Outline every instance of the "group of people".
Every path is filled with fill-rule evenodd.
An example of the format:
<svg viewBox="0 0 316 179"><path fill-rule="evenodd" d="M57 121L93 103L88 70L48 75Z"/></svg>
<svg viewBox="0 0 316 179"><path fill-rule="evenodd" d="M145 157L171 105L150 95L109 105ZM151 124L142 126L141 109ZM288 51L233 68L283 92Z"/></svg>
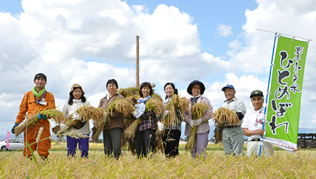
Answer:
<svg viewBox="0 0 316 179"><path fill-rule="evenodd" d="M246 108L244 103L235 97L236 91L232 85L226 85L222 90L226 98L222 106L234 111L238 117L239 121L238 125L233 125L226 124L220 129L215 122L216 130L222 130L222 141L226 155L243 155L244 135L248 136L249 141L247 151L247 155L258 155L260 143L260 136L265 135L262 129L263 115L263 93L258 90L251 92L250 98L255 110L246 113ZM185 136L190 137L192 128L197 126L197 132L195 138L196 143L192 152L192 158L205 153L208 143L208 135L210 131L210 127L208 122L212 117L213 111L209 99L203 95L205 90L204 84L198 80L194 80L188 86L187 91L191 96L189 99L189 108L183 115L179 110L175 110L176 116L175 122L165 127L163 138L162 137L165 155L171 158L179 155L179 144L181 132L181 124L183 120L186 124L185 131ZM70 116L78 122L71 128L86 137L74 138L67 135L67 144L68 156L75 156L78 143L81 153L81 157L88 157L90 128L89 122L83 121L81 116L75 112L83 105L89 105L82 86L75 83L71 88L69 95L69 99L64 106L62 111L66 118ZM35 87L30 91L26 93L21 103L18 115L12 130L13 134L16 126L25 120L25 114L32 116L45 109L51 109L55 108L55 100L53 95L45 89L47 79L46 75L42 73L37 73L34 78ZM141 118L141 121L137 128L134 139L136 152L138 157L146 156L155 150L155 131L162 127L156 124L170 111L165 110L162 116L158 116L152 111L145 111L140 114L136 109L131 115L135 118ZM121 138L123 133L124 119L124 114L117 112L105 113L104 121L109 120L103 129L103 136L104 152L107 157L114 156L117 160L121 155ZM28 143L33 151L38 150L38 154L45 160L49 154L49 150L51 146L50 135L50 125L46 115L38 114L39 121L33 126L28 127L24 133L24 139L25 145ZM116 79L111 79L106 82L107 95L101 99L98 107L105 110L116 100L125 98L117 92L119 87ZM140 85L138 104L145 104L153 95L153 90L150 83L145 82ZM173 83L168 83L164 84L165 97L164 106L167 106L174 94L178 94L178 91ZM190 108L195 105L202 102L210 106L206 108L201 118L193 120ZM263 142L262 150L269 149L273 154L273 145ZM31 157L31 152L26 146L23 151L24 156ZM39 125L44 128L41 134L39 134ZM38 135L40 135L40 142L35 142ZM99 127L98 123L94 123L95 127Z"/></svg>

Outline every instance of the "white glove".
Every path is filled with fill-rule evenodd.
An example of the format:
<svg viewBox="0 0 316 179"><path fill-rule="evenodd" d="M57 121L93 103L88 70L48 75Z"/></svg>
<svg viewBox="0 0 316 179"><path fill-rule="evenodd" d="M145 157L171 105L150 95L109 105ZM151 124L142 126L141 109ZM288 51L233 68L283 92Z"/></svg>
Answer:
<svg viewBox="0 0 316 179"><path fill-rule="evenodd" d="M202 118L200 118L195 120L194 119L193 124L194 126L198 126L205 120Z"/></svg>
<svg viewBox="0 0 316 179"><path fill-rule="evenodd" d="M108 117L106 116L105 116L102 122L102 123L106 123L108 121Z"/></svg>
<svg viewBox="0 0 316 179"><path fill-rule="evenodd" d="M194 121L192 119L189 123L192 128L194 127Z"/></svg>
<svg viewBox="0 0 316 179"><path fill-rule="evenodd" d="M164 119L167 115L169 112L169 110L165 110L163 113L162 119L163 118Z"/></svg>
<svg viewBox="0 0 316 179"><path fill-rule="evenodd" d="M66 125L62 123L58 126L60 126L60 130L64 130L64 129L68 128L67 125Z"/></svg>
<svg viewBox="0 0 316 179"><path fill-rule="evenodd" d="M74 113L73 118L73 120L81 120L81 116L77 113Z"/></svg>
<svg viewBox="0 0 316 179"><path fill-rule="evenodd" d="M158 128L159 131L163 131L164 129L164 124L159 121L157 122Z"/></svg>
<svg viewBox="0 0 316 179"><path fill-rule="evenodd" d="M137 118L139 114L140 113L136 110L134 111L132 112L134 113L132 113L135 118Z"/></svg>

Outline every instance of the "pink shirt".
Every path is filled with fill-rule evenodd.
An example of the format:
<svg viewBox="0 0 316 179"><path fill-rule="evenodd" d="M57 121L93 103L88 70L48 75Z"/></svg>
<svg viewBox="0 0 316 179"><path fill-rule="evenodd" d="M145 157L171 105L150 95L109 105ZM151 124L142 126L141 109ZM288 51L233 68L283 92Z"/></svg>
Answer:
<svg viewBox="0 0 316 179"><path fill-rule="evenodd" d="M191 129L192 129L190 125L190 121L194 119L192 119L191 108L191 104L190 102L188 110L185 114L184 112L184 121L186 122L185 135L189 137L190 135ZM207 120L208 120L212 118L213 110L212 106L211 106L210 102L206 97L200 96L197 101L197 103L204 101L204 103L209 105L212 107L205 109L205 115L202 117ZM204 121L199 125L197 129L197 133L205 133L209 131L210 129L208 121ZM188 99L191 101L191 98Z"/></svg>

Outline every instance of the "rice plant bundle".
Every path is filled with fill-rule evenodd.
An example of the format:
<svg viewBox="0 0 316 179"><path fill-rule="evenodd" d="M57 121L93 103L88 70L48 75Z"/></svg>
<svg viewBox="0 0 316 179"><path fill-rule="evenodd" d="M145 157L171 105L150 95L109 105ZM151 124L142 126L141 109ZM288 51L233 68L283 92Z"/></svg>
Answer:
<svg viewBox="0 0 316 179"><path fill-rule="evenodd" d="M153 94L152 97L153 98L157 99L161 102L163 103L163 100L160 95L156 94Z"/></svg>
<svg viewBox="0 0 316 179"><path fill-rule="evenodd" d="M216 144L222 141L222 132L220 131L218 131L215 127L214 132L215 144Z"/></svg>
<svg viewBox="0 0 316 179"><path fill-rule="evenodd" d="M118 100L114 102L115 104L115 108L116 112L123 113L125 118L126 118L130 117L132 113L135 109L134 105L129 101L125 99L121 99L119 100Z"/></svg>
<svg viewBox="0 0 316 179"><path fill-rule="evenodd" d="M202 101L202 102L194 104L191 108L191 113L193 117L193 120L199 119L205 115L205 112L210 106L206 104ZM185 147L185 150L192 152L196 143L195 138L198 126L194 126L191 131L189 139Z"/></svg>
<svg viewBox="0 0 316 179"><path fill-rule="evenodd" d="M133 105L137 104L138 102L138 100L136 100L140 97L138 96L129 96L124 99Z"/></svg>
<svg viewBox="0 0 316 179"><path fill-rule="evenodd" d="M63 113L58 110L54 109L50 109L46 108L41 111L36 113L35 115L28 117L20 124L16 127L15 127L14 131L16 136L20 135L22 132L30 126L32 125L36 125L36 124L40 119L38 117L39 113L43 114L44 115L48 118L57 118L53 120L61 121L65 121L65 117L64 117ZM61 115L62 113L62 117Z"/></svg>
<svg viewBox="0 0 316 179"><path fill-rule="evenodd" d="M179 109L182 113L186 113L184 112L188 111L189 106L190 102L186 97L178 97L179 99L178 106L176 106L176 109Z"/></svg>
<svg viewBox="0 0 316 179"><path fill-rule="evenodd" d="M151 111L155 112L156 115L162 115L163 111L164 111L164 107L162 101L158 100L160 99L154 98L150 98L146 103L146 108L145 110L146 112Z"/></svg>
<svg viewBox="0 0 316 179"><path fill-rule="evenodd" d="M181 98L177 95L173 95L170 101L166 107L166 110L168 110L168 114L167 114L162 122L165 126L170 126L175 123L177 124L180 121L178 120L177 119L176 110L179 110L182 114L188 110L189 106L189 101L187 98L183 97Z"/></svg>
<svg viewBox="0 0 316 179"><path fill-rule="evenodd" d="M127 88L122 88L118 90L119 95L120 94L126 98L130 96L135 96L139 95L139 89L141 88L137 87L131 87Z"/></svg>
<svg viewBox="0 0 316 179"><path fill-rule="evenodd" d="M44 110L40 112L41 114L51 118L57 123L61 123L65 121L66 119L64 115L61 111L54 109L47 109L49 110Z"/></svg>
<svg viewBox="0 0 316 179"><path fill-rule="evenodd" d="M155 148L156 152L160 152L159 151L163 153L164 151L164 146L162 140L162 135L155 135Z"/></svg>
<svg viewBox="0 0 316 179"><path fill-rule="evenodd" d="M124 149L122 148L126 148L133 154L131 155L136 155L136 151L135 146L134 137L131 139L127 139L129 138L125 137L125 132L128 127L134 122L134 120L130 118L126 119L124 121L123 129L124 133L121 138L121 148ZM134 133L135 134L136 130Z"/></svg>
<svg viewBox="0 0 316 179"><path fill-rule="evenodd" d="M68 127L61 130L60 127L60 125L55 126L52 130L58 137L61 137L66 134L73 125L76 125L74 124L78 121L74 120L73 119L73 115L69 115L63 123L64 124Z"/></svg>
<svg viewBox="0 0 316 179"><path fill-rule="evenodd" d="M84 121L89 121L87 120L93 119L95 121L99 122L103 121L104 117L105 117L105 113L104 113L105 111L101 108L96 108L92 106L82 105L76 112L82 117Z"/></svg>
<svg viewBox="0 0 316 179"><path fill-rule="evenodd" d="M218 108L213 115L213 120L219 124L226 124L224 123L231 125L237 125L239 121L239 119L236 113L233 111L227 108L221 107L222 108Z"/></svg>
<svg viewBox="0 0 316 179"><path fill-rule="evenodd" d="M224 124L235 125L237 125L239 121L239 119L236 113L233 111L227 108L221 107L216 110L213 115L213 120L215 123L216 121L219 126L219 128L223 128L224 126ZM214 130L215 143L218 143L222 141L222 132L215 129Z"/></svg>
<svg viewBox="0 0 316 179"><path fill-rule="evenodd" d="M98 128L92 127L94 128L93 131L92 137L93 141L98 141L98 139L100 135L101 132L106 124L107 123L102 122Z"/></svg>
<svg viewBox="0 0 316 179"><path fill-rule="evenodd" d="M123 129L124 133L125 131L134 121L133 119L129 118L128 118L124 120ZM127 145L128 145L129 140L124 136L126 135L122 135L121 140L121 148L123 148Z"/></svg>
<svg viewBox="0 0 316 179"><path fill-rule="evenodd" d="M135 135L137 128L138 124L140 124L142 120L143 119L139 118L137 119L131 123L131 125L125 130L123 135L124 135L126 139L130 140L134 140Z"/></svg>

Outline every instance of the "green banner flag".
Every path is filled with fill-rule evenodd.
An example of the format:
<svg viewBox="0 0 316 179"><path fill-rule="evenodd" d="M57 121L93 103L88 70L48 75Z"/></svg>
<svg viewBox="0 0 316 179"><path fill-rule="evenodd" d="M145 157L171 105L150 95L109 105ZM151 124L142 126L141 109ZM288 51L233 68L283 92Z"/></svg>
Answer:
<svg viewBox="0 0 316 179"><path fill-rule="evenodd" d="M266 122L265 124L266 134L265 141L284 149L293 152L297 150L297 141L299 124L301 101L302 89L306 58L308 46L308 42L285 37L279 35L275 54L274 57L273 69L271 74L270 83L270 87L268 96Z"/></svg>

